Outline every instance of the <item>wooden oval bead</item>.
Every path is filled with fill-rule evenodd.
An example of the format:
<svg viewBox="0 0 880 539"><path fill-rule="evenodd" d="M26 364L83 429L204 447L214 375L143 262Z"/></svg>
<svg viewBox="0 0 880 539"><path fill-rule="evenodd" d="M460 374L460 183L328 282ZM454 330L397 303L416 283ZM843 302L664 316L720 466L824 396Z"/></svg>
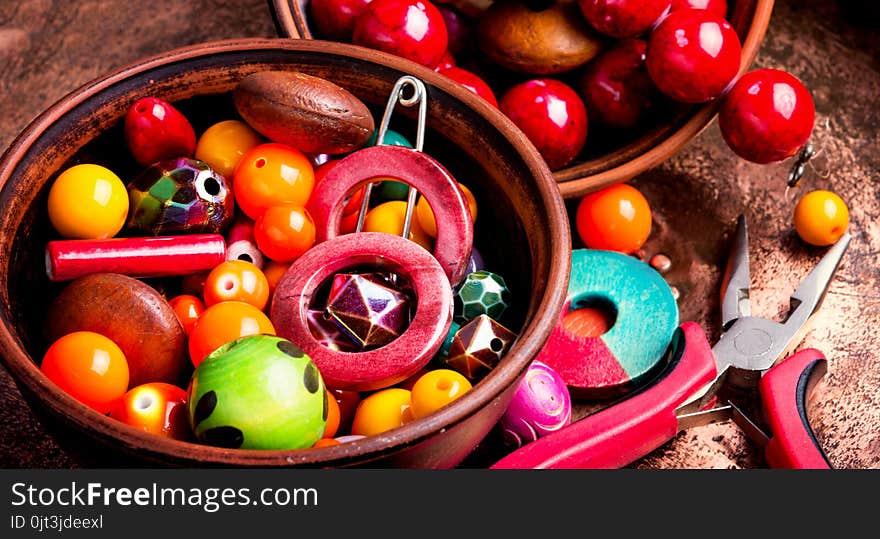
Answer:
<svg viewBox="0 0 880 539"><path fill-rule="evenodd" d="M297 72L275 71L265 71L252 74L241 80L233 92L234 102L238 112L251 127L273 141L291 146L304 153L317 154L337 154L349 152L364 145L374 130L374 120L367 106L348 91L325 79Z"/></svg>
<svg viewBox="0 0 880 539"><path fill-rule="evenodd" d="M85 276L70 282L51 304L48 310L44 331L48 340L53 342L62 336L75 331L90 331L101 334L116 343L123 352L129 364L130 380L129 387L151 382L184 383L189 365L185 330L170 305L155 289L138 279L115 273L102 273Z"/></svg>
<svg viewBox="0 0 880 539"><path fill-rule="evenodd" d="M598 34L587 25L576 4L570 1L561 1L544 10L535 11L522 2L495 2L480 19L478 30L479 49L494 63L515 71L529 74L542 75L556 74L570 71L584 64L596 56L600 50L601 44Z"/></svg>

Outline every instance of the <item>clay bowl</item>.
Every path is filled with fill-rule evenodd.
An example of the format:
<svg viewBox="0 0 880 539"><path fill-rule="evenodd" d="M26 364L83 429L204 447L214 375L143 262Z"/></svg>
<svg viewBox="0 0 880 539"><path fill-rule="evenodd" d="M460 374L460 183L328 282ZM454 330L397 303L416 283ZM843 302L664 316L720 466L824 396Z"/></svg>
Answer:
<svg viewBox="0 0 880 539"><path fill-rule="evenodd" d="M603 187L629 180L641 173L667 160L710 124L716 116L718 105L713 103L691 107L664 100L646 120L642 126L619 133L592 129L583 153L571 164L553 172L563 198L574 198ZM773 7L773 0L728 0L728 19L739 35L742 45L741 73L747 71L755 58L769 23ZM295 38L320 38L309 23L308 0L269 0L277 30L281 36ZM506 77L494 78L490 75L485 78L496 93L511 83Z"/></svg>
<svg viewBox="0 0 880 539"><path fill-rule="evenodd" d="M416 68L396 57L340 44L304 40L252 39L219 42L179 49L129 65L85 85L62 99L33 121L8 148L0 162L0 298L0 355L25 396L68 431L81 431L121 455L149 463L190 467L207 466L417 467L432 468L457 466L498 421L518 380L548 336L564 303L570 260L570 236L563 201L544 162L506 118L466 90L428 70ZM48 346L41 336L41 324L48 303L60 290L46 278L43 255L47 240L54 237L46 210L49 187L59 172L76 163L93 162L116 167L121 178L132 172L119 162L126 154L120 119L135 100L150 95L173 102L192 121L198 134L215 121L237 117L229 91L246 74L267 69L297 70L334 81L362 99L379 118L394 84L405 73L421 78L427 86L429 101L425 149L471 189L481 205L475 240L490 267L502 267L515 298L511 327L519 337L498 367L461 398L435 413L387 433L334 447L289 451L230 450L151 436L90 410L61 391L41 373L37 364ZM413 120L401 115L400 106L391 127L406 134L415 129Z"/></svg>

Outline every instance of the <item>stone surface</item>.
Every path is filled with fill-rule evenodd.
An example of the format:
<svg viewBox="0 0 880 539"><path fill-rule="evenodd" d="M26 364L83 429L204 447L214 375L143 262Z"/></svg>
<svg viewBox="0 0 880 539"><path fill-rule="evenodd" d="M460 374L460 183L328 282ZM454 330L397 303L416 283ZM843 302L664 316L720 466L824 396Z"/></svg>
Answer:
<svg viewBox="0 0 880 539"><path fill-rule="evenodd" d="M800 347L818 346L829 358L829 374L813 410L813 426L833 466L840 468L880 468L880 345L880 268L875 261L880 250L880 185L875 181L880 164L880 113L875 104L880 88L880 34L876 32L877 8L872 5L873 17L846 13L835 0L778 0L755 66L785 68L802 79L816 99L817 123L814 140L820 150L799 187L786 194L787 165L760 166L737 159L726 147L714 123L665 164L633 180L650 200L655 216L653 233L645 247L650 256L662 251L676 262L665 277L681 291L681 319L698 321L717 339L719 311L718 286L736 216L746 210L751 226L753 313L774 317L784 309L792 289L824 252L799 243L790 222L797 196L815 188L832 188L846 200L852 211L853 242L812 329ZM250 36L276 36L265 0L195 0L191 2L155 0L151 18L117 0L85 0L63 4L42 0L16 2L0 2L0 28L12 29L0 38L3 60L0 64L0 147L6 148L30 120L68 92L105 72L137 59L174 47L216 39ZM52 467L124 466L131 463L100 448L28 404L5 369L0 370L0 467ZM638 468L744 468L765 466L760 452L732 422L691 429L632 466ZM467 464L486 465L500 457L489 439ZM597 408L596 404L575 403L574 420ZM212 13L212 24L204 24L200 13ZM691 238L681 232L699 230L703 235ZM103 46L95 48L95 35L104 36Z"/></svg>

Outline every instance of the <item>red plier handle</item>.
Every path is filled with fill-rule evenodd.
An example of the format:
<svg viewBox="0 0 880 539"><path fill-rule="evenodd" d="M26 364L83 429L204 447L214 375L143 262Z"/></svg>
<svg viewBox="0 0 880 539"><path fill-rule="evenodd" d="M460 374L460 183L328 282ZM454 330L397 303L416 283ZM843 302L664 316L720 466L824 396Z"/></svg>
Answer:
<svg viewBox="0 0 880 539"><path fill-rule="evenodd" d="M712 381L716 375L716 365L711 348L701 327L694 322L685 322L676 331L672 339L670 364L656 382L626 400L590 415L554 433L545 436L518 449L494 464L491 468L619 468L641 458L673 438L679 429L675 410L694 393Z"/></svg>
<svg viewBox="0 0 880 539"><path fill-rule="evenodd" d="M764 418L770 431L773 435L765 447L765 456L769 465L774 468L821 469L831 469L830 464L810 425L806 411L808 399L815 386L825 373L827 368L826 359L820 351L811 348L800 351L770 369L759 382L759 391L761 398Z"/></svg>
<svg viewBox="0 0 880 539"><path fill-rule="evenodd" d="M676 410L693 395L715 379L717 372L712 350L701 327L693 322L686 322L675 332L670 349L670 364L661 376L649 386L626 400L588 416L559 431L545 436L509 454L490 467L496 469L572 468L597 469L619 468L645 456L673 438L679 430ZM824 371L824 359L818 351L811 349L798 353L770 370L762 379L759 387L768 424L773 435L766 448L767 462L774 467L816 468L829 466L806 418L806 400L816 380Z"/></svg>

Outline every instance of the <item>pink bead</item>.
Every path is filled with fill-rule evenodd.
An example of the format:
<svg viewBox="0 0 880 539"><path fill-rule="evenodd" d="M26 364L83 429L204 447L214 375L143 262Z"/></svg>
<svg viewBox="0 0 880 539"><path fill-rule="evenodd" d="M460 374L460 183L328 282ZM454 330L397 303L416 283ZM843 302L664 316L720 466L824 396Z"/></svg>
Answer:
<svg viewBox="0 0 880 539"><path fill-rule="evenodd" d="M264 265L265 261L263 254L257 247L254 236L254 222L248 218L240 216L232 226L227 234L227 260L241 260L253 263L257 267L262 269Z"/></svg>
<svg viewBox="0 0 880 539"><path fill-rule="evenodd" d="M509 444L517 447L532 442L545 435L563 428L571 423L572 407L571 398L565 383L559 374L549 366L535 359L530 366L517 388L512 399L500 421L505 440Z"/></svg>
<svg viewBox="0 0 880 539"><path fill-rule="evenodd" d="M814 125L815 111L813 100L809 92L799 80L786 72L774 69L760 69L744 74L723 98L718 118L719 127L726 143L739 157L756 163L764 164L783 160L794 155L808 141Z"/></svg>
<svg viewBox="0 0 880 539"><path fill-rule="evenodd" d="M601 33L615 38L634 37L647 32L669 7L671 0L578 0L578 4L585 18L591 26Z"/></svg>
<svg viewBox="0 0 880 539"><path fill-rule="evenodd" d="M649 35L646 61L649 74L658 89L672 99L686 103L703 103L719 97L735 78L740 68L741 56L741 46L738 35L728 22L706 10L686 9L669 13Z"/></svg>

